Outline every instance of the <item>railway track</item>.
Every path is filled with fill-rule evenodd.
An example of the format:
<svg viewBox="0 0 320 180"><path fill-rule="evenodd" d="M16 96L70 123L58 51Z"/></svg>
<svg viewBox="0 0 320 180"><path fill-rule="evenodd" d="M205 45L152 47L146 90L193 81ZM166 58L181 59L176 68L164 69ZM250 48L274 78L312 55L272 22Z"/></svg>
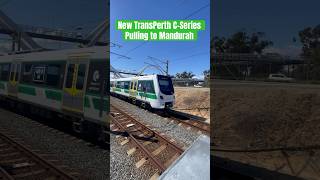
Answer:
<svg viewBox="0 0 320 180"><path fill-rule="evenodd" d="M172 110L171 109L168 113L170 118L178 123L178 125L183 125L187 126L187 129L191 129L192 128L196 130L200 133L200 132L206 134L206 135L210 135L210 124L207 123L203 121L195 119L186 115L183 115L184 113L183 114L179 112Z"/></svg>
<svg viewBox="0 0 320 180"><path fill-rule="evenodd" d="M185 113L170 109L166 111L149 111L163 117L168 118L175 122L180 126L183 125L187 127L187 129L191 129L191 128L198 131L198 133L202 133L206 135L210 135L210 124L204 122L204 118L199 117L195 116ZM126 101L125 100L117 98L118 99L124 101Z"/></svg>
<svg viewBox="0 0 320 180"><path fill-rule="evenodd" d="M203 118L200 119L195 117L196 116L191 115L181 112L170 109L170 110L159 112L157 114L163 117L170 118L171 120L176 122L179 126L183 125L187 127L188 130L192 128L198 131L198 133L202 133L206 135L210 135L210 124L204 122Z"/></svg>
<svg viewBox="0 0 320 180"><path fill-rule="evenodd" d="M29 180L40 180L45 179L50 180L71 180L76 179L70 175L70 174L63 170L29 149L20 143L19 143L12 138L1 132L0 133L0 180L14 180L18 179Z"/></svg>
<svg viewBox="0 0 320 180"><path fill-rule="evenodd" d="M110 127L112 131L121 134L126 137L121 143L121 145L131 142L135 146L127 152L129 155L138 149L143 157L136 164L137 168L141 167L147 160L154 165L158 172L151 177L156 177L166 170L184 151L182 148L175 144L173 139L170 139L164 136L164 134L158 132L143 124L125 112L116 107L112 105L110 106L111 122Z"/></svg>

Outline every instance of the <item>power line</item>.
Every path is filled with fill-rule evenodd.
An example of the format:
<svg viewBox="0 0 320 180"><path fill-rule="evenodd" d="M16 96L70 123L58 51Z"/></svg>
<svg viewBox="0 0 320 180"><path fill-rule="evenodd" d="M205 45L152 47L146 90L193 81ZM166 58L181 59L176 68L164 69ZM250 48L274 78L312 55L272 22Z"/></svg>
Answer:
<svg viewBox="0 0 320 180"><path fill-rule="evenodd" d="M180 58L172 59L176 61L186 59L193 57L200 56L205 54L209 54L209 52L203 52L199 53L188 56Z"/></svg>
<svg viewBox="0 0 320 180"><path fill-rule="evenodd" d="M204 9L210 6L210 2L209 4L207 4L204 6L193 12L189 15L184 18L185 19L187 19L198 13Z"/></svg>

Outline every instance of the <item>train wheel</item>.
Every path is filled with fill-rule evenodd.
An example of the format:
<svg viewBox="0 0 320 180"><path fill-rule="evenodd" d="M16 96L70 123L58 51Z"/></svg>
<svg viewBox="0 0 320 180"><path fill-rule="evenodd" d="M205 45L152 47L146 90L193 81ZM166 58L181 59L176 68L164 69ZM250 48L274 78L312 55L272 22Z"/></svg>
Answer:
<svg viewBox="0 0 320 180"><path fill-rule="evenodd" d="M146 109L148 109L146 107L146 103L144 102L141 103L141 108Z"/></svg>
<svg viewBox="0 0 320 180"><path fill-rule="evenodd" d="M136 99L134 97L132 100L132 104L136 105Z"/></svg>
<svg viewBox="0 0 320 180"><path fill-rule="evenodd" d="M83 120L79 120L77 121L73 121L72 126L73 131L77 133L82 134L84 133L84 121Z"/></svg>

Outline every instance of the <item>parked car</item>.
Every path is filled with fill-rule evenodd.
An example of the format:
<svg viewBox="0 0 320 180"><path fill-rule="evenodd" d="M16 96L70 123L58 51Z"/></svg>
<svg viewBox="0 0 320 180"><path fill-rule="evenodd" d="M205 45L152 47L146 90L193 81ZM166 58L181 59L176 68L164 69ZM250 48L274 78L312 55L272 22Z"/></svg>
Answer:
<svg viewBox="0 0 320 180"><path fill-rule="evenodd" d="M267 80L270 81L286 82L292 82L295 80L292 78L288 77L283 74L279 74L281 73L277 74L270 74Z"/></svg>
<svg viewBox="0 0 320 180"><path fill-rule="evenodd" d="M199 82L193 86L196 88L202 88L204 84L203 82Z"/></svg>

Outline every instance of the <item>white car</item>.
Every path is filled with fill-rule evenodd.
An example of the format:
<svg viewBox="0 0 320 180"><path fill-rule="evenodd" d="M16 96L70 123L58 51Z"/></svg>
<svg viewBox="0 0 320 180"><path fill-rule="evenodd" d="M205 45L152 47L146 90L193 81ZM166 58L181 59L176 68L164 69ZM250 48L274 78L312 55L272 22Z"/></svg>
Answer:
<svg viewBox="0 0 320 180"><path fill-rule="evenodd" d="M288 82L292 82L295 80L292 78L288 77L283 74L270 74L268 78L268 81L275 81Z"/></svg>

